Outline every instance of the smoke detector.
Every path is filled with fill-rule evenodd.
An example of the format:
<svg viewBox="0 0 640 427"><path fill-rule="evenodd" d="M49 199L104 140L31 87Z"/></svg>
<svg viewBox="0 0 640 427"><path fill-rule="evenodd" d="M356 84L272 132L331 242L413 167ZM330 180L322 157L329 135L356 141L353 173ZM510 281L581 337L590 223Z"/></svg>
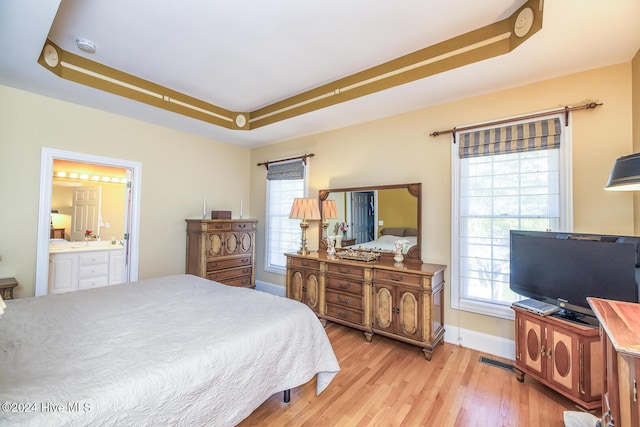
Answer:
<svg viewBox="0 0 640 427"><path fill-rule="evenodd" d="M96 44L86 39L79 38L81 39L76 39L77 47L81 50L87 53L94 53L96 50Z"/></svg>

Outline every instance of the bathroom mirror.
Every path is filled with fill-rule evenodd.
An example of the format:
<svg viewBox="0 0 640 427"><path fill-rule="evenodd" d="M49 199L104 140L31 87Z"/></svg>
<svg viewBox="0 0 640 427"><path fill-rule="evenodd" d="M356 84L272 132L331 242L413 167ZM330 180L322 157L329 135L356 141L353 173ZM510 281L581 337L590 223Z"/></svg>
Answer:
<svg viewBox="0 0 640 427"><path fill-rule="evenodd" d="M383 258L392 258L396 241L403 241L403 254L406 261L421 262L421 183L342 188L319 190L320 206L326 228L320 227L319 245L321 250L326 250L327 245L323 234L340 237L342 247L359 248L379 252ZM322 206L324 200L335 200L337 218L324 218Z"/></svg>

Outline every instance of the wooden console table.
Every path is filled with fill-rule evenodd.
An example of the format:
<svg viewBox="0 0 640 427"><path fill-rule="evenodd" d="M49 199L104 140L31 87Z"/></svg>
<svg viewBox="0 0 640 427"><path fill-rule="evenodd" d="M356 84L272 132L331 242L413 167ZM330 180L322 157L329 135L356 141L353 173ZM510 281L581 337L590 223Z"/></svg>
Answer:
<svg viewBox="0 0 640 427"><path fill-rule="evenodd" d="M604 355L604 370L602 406L603 413L602 426L633 427L640 425L640 404L638 396L638 390L640 379L640 304L594 298L589 297L587 300L599 321L601 326L601 337Z"/></svg>
<svg viewBox="0 0 640 427"><path fill-rule="evenodd" d="M435 345L444 343L444 272L447 266L435 264L407 264L384 261L367 262L346 260L315 252L309 255L287 254L286 296L307 304L322 321L331 321L363 331L368 342L376 334L388 337L421 347L427 360L431 360Z"/></svg>

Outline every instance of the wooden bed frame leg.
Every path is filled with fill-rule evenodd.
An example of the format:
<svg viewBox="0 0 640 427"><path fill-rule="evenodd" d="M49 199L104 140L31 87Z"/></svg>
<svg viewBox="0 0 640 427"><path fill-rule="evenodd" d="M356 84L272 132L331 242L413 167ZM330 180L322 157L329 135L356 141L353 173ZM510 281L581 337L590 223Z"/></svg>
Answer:
<svg viewBox="0 0 640 427"><path fill-rule="evenodd" d="M290 389L288 389L284 391L284 395L283 399L284 403L289 403L290 401Z"/></svg>

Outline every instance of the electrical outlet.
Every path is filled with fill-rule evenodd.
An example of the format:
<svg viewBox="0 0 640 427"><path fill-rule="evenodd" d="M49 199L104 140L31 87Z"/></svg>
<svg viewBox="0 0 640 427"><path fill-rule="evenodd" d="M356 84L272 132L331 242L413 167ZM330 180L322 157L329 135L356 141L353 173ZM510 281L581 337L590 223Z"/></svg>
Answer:
<svg viewBox="0 0 640 427"><path fill-rule="evenodd" d="M379 220L378 222L378 226L382 226L384 225L384 221L383 220Z"/></svg>

